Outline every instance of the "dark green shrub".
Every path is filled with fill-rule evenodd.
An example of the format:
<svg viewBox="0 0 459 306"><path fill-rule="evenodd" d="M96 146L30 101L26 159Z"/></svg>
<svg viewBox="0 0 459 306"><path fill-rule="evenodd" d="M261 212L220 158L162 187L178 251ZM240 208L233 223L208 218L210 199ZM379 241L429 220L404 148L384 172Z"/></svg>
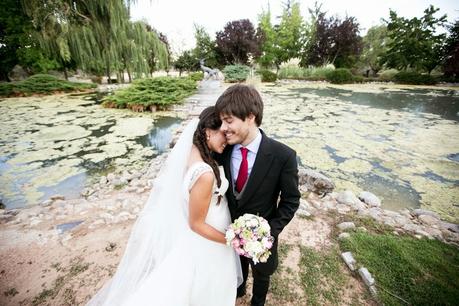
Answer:
<svg viewBox="0 0 459 306"><path fill-rule="evenodd" d="M359 75L355 75L354 78L354 83L362 83L366 80L365 79L363 76Z"/></svg>
<svg viewBox="0 0 459 306"><path fill-rule="evenodd" d="M12 83L7 82L3 82L1 83L0 84L0 96L5 97L11 96L13 92L14 84Z"/></svg>
<svg viewBox="0 0 459 306"><path fill-rule="evenodd" d="M36 74L22 81L7 83L3 83L8 85L0 85L0 96L29 96L35 94L51 94L61 92L81 91L97 87L97 84L71 82L59 79L57 77L47 74Z"/></svg>
<svg viewBox="0 0 459 306"><path fill-rule="evenodd" d="M459 76L454 76L452 75L450 76L443 75L437 78L438 82L455 83L459 83Z"/></svg>
<svg viewBox="0 0 459 306"><path fill-rule="evenodd" d="M389 69L387 70L381 71L379 74L379 79L382 81L388 81L386 82L394 81L394 76L400 72L396 69Z"/></svg>
<svg viewBox="0 0 459 306"><path fill-rule="evenodd" d="M349 69L343 68L339 68L334 70L333 70L326 73L326 79L330 82L334 84L354 83L354 77L350 71Z"/></svg>
<svg viewBox="0 0 459 306"><path fill-rule="evenodd" d="M382 80L377 77L361 77L364 79L361 81L367 83L372 82L380 82L384 80ZM361 82L357 80L356 80L356 82Z"/></svg>
<svg viewBox="0 0 459 306"><path fill-rule="evenodd" d="M195 81L199 81L203 79L204 75L205 74L201 71L202 72L197 71L199 72L193 72L189 74L189 77Z"/></svg>
<svg viewBox="0 0 459 306"><path fill-rule="evenodd" d="M246 80L249 74L250 70L251 69L247 66L237 64L239 65L229 65L224 67L223 71L222 71L225 77L225 81L230 83L237 82L242 82Z"/></svg>
<svg viewBox="0 0 459 306"><path fill-rule="evenodd" d="M173 77L158 77L154 78L151 78L135 80L129 87L116 91L113 95L107 96L103 99L103 104L105 107L116 108L129 108L135 111L154 110L158 108L166 108L170 105L180 103L187 97L194 93L197 87L197 83L189 77L181 77L177 78Z"/></svg>
<svg viewBox="0 0 459 306"><path fill-rule="evenodd" d="M275 82L277 79L277 74L269 70L265 69L262 69L255 72L261 76L261 81L264 82Z"/></svg>
<svg viewBox="0 0 459 306"><path fill-rule="evenodd" d="M395 82L402 84L423 85L432 85L436 84L436 82L435 78L430 75L425 74L421 74L413 71L402 71L398 73L397 73L394 77Z"/></svg>

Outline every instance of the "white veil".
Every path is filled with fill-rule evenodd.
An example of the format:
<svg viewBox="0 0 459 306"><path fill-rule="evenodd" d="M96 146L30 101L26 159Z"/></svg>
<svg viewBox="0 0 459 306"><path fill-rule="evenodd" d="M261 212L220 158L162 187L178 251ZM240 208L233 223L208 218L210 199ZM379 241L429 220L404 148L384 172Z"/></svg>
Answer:
<svg viewBox="0 0 459 306"><path fill-rule="evenodd" d="M118 305L123 303L129 296L149 274L157 264L161 262L179 237L179 234L187 229L187 220L182 213L184 196L182 186L192 145L193 135L199 120L194 118L185 128L177 143L172 150L156 179L148 200L134 225L122 259L113 278L86 304L91 306L100 305Z"/></svg>

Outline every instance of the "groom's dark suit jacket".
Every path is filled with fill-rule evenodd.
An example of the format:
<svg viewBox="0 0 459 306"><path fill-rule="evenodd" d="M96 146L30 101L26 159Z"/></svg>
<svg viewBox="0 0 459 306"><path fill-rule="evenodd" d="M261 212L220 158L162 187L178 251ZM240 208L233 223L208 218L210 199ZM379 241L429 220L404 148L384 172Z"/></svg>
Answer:
<svg viewBox="0 0 459 306"><path fill-rule="evenodd" d="M280 233L293 217L299 206L300 193L298 189L298 172L296 156L296 152L287 146L277 141L266 136L264 132L260 130L262 134L262 138L253 167L240 200L237 200L233 192L233 179L231 173L231 157L233 146L227 146L221 155L216 156L217 161L224 167L225 174L230 184L227 192L228 204L232 219L233 220L246 213L258 215L268 220L271 227L271 233L275 238L276 242L271 256L275 263L272 265L274 270L277 265L277 238Z"/></svg>

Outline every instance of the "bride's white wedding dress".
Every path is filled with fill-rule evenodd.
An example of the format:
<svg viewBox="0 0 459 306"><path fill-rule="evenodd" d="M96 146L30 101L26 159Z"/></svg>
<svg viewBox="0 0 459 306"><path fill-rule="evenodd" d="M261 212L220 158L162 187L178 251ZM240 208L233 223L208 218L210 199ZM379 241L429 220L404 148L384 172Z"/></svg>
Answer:
<svg viewBox="0 0 459 306"><path fill-rule="evenodd" d="M193 232L189 227L180 231L177 241L161 262L157 263L151 272L129 296L123 305L138 306L138 305L179 306L193 305L200 306L234 306L236 298L236 293L240 268L239 258L231 247L207 239ZM221 187L217 187L216 179L212 190L213 194L205 222L223 233L231 221L226 199L224 195L229 185L222 167L220 167ZM177 214L183 213L183 218L188 219L189 206L188 206L189 192L196 181L204 172L212 172L212 168L204 162L195 162L186 172L183 182L183 190L179 191L184 193L183 212L177 211ZM218 195L223 196L218 204Z"/></svg>

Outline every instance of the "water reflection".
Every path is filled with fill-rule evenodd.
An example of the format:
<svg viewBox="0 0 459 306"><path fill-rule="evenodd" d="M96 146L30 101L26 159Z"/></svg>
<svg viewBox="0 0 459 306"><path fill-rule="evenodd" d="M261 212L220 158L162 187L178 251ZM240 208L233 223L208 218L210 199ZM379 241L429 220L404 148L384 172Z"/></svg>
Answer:
<svg viewBox="0 0 459 306"><path fill-rule="evenodd" d="M179 127L181 120L175 117L162 117L161 120L156 123L154 127L149 134L140 137L136 139L136 142L146 147L148 146L153 147L160 153L164 152L169 148L169 144L172 138L172 134L175 129Z"/></svg>

